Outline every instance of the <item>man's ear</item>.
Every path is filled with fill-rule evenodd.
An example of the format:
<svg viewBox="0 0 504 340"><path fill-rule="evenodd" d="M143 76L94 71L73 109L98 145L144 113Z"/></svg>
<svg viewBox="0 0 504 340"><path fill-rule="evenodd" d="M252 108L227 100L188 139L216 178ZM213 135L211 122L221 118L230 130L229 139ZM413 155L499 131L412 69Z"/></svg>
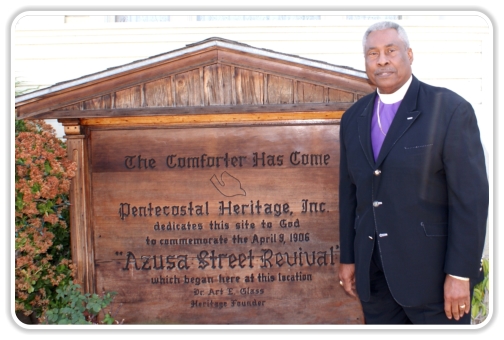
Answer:
<svg viewBox="0 0 504 340"><path fill-rule="evenodd" d="M410 66L412 63L414 58L413 57L413 52L411 48L408 48L407 52L408 56L408 58L410 61Z"/></svg>

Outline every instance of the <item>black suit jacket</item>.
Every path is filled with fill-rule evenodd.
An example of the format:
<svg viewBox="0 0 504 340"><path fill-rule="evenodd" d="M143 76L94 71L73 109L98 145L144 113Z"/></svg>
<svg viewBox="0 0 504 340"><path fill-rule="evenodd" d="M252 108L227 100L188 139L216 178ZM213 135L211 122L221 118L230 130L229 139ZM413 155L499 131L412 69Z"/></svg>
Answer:
<svg viewBox="0 0 504 340"><path fill-rule="evenodd" d="M369 267L376 236L378 241L385 275L391 292L397 302L404 306L418 306L426 303L443 301L443 286L446 273L477 280L480 275L480 264L485 238L489 196L484 154L474 111L470 104L452 91L431 86L419 81L414 77L390 127L376 163L373 156L370 133L371 120L376 92L369 95L356 102L342 117L340 135L340 229L341 263L356 263L356 288L360 299L366 302L369 298Z"/></svg>

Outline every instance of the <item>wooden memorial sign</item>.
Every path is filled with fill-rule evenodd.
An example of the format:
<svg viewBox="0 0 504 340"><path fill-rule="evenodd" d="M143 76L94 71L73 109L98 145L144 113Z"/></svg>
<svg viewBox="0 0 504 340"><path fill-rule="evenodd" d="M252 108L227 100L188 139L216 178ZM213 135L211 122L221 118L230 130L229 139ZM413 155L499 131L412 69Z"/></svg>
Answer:
<svg viewBox="0 0 504 340"><path fill-rule="evenodd" d="M339 258L338 227L338 125L254 126L213 128L161 129L139 129L132 131L91 131L92 209L95 216L94 236L96 283L99 289L120 292L120 300L126 302L122 308L126 321L138 323L281 323L345 323L356 315L336 301L347 300L338 284L337 271Z"/></svg>
<svg viewBox="0 0 504 340"><path fill-rule="evenodd" d="M339 155L339 119L344 109L371 89L366 81L331 71L314 71L313 67L244 55L240 44L234 46L203 48L161 66L154 63L149 69L117 75L106 86L93 77L89 88L76 87L72 96L81 102L69 105L69 89L52 99L42 95L38 104L28 99L17 106L18 117L37 117L57 117L66 127L70 156L80 164L72 189L72 236L74 259L86 290L92 292L117 291L115 304L122 304L117 318L128 324L346 324L363 322L360 305L341 290L337 274L339 262L338 197ZM164 67L163 79L152 79L153 67ZM203 56L215 50L219 52L219 63L209 57L205 67ZM206 98L198 108L191 107L191 96ZM219 106L211 105L209 97L220 98ZM227 83L233 89L225 96L221 94ZM259 106L255 89L263 89ZM197 72L189 70L197 62ZM331 79L338 86L330 88Z"/></svg>

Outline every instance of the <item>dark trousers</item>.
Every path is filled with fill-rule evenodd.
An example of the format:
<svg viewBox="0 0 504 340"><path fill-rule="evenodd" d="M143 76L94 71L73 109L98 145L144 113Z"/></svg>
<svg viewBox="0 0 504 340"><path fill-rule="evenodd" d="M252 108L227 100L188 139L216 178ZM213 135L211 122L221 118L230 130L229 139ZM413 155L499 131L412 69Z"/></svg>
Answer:
<svg viewBox="0 0 504 340"><path fill-rule="evenodd" d="M377 242L376 241L370 268L371 298L368 302L361 301L366 324L470 324L471 320L470 313L465 315L457 321L452 318L451 320L446 317L444 309L444 301L424 305L415 307L404 307L397 303L390 292L383 270ZM472 296L472 287L471 288L471 298Z"/></svg>

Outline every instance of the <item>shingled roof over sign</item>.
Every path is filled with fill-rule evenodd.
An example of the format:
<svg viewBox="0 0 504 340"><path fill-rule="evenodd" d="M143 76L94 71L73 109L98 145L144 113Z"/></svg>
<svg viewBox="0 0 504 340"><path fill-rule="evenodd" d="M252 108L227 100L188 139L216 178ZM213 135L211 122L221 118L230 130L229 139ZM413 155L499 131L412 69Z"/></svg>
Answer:
<svg viewBox="0 0 504 340"><path fill-rule="evenodd" d="M64 82L36 91L16 97L16 118L75 118L162 115L180 114L182 107L185 114L209 112L217 113L238 112L246 108L247 112L296 111L321 111L344 110L359 98L373 90L369 84L365 72L351 68L254 47L241 43L220 38L210 38L182 48Z"/></svg>

